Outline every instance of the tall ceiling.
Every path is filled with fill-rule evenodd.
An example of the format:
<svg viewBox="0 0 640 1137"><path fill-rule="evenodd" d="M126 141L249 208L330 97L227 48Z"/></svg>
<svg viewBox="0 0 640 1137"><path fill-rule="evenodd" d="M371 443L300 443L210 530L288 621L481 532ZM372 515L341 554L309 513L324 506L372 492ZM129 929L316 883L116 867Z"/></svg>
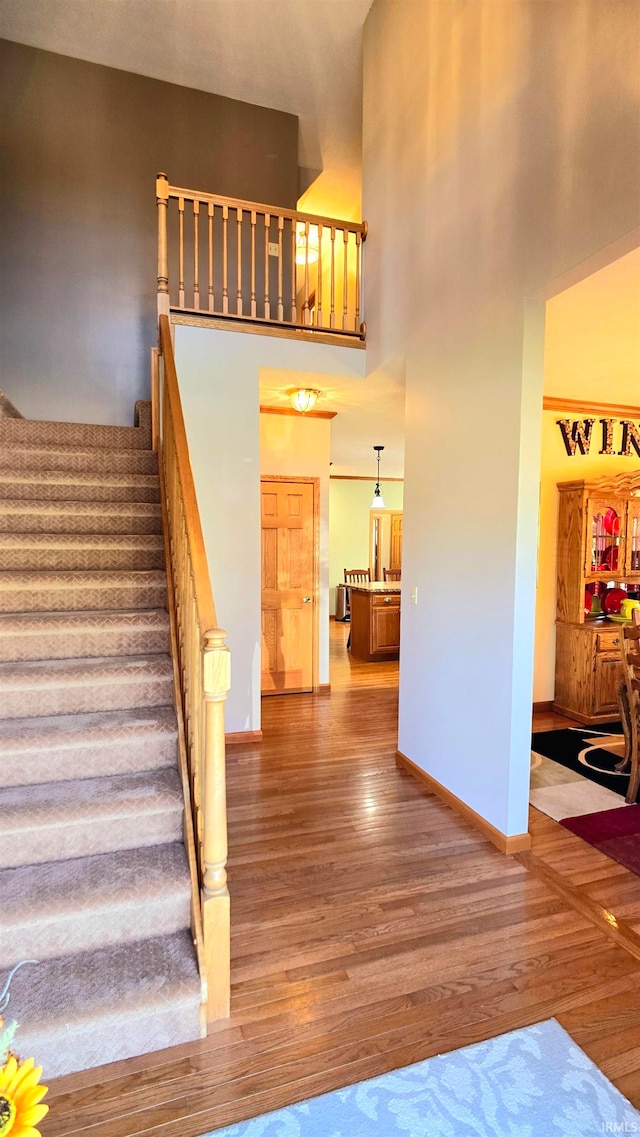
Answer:
<svg viewBox="0 0 640 1137"><path fill-rule="evenodd" d="M62 54L291 113L300 117L299 166L321 173L302 200L304 209L347 219L361 219L361 138L362 28L373 0L117 0L2 0L0 7L0 37Z"/></svg>

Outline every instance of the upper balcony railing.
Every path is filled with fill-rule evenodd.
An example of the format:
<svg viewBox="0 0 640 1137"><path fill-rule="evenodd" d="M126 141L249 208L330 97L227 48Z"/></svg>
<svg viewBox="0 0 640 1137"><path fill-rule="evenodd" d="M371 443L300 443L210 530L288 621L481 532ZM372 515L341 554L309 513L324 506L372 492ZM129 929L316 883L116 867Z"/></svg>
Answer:
<svg viewBox="0 0 640 1137"><path fill-rule="evenodd" d="M364 341L367 327L363 320L363 246L367 232L366 222L358 224L172 186L164 174L159 174L156 183L158 215L158 304L161 315L173 311L199 316L215 316L311 333L320 332Z"/></svg>

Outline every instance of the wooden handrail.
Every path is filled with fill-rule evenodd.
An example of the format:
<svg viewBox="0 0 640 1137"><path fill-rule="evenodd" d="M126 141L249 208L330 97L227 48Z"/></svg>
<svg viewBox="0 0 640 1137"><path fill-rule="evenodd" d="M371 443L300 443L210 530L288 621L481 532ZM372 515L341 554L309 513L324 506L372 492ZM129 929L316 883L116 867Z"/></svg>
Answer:
<svg viewBox="0 0 640 1137"><path fill-rule="evenodd" d="M197 594L198 616L201 636L218 627L208 565L197 500L178 385L169 320L165 314L159 317L160 350L164 363L164 381L174 426L177 467L186 514L186 531L195 579L194 586Z"/></svg>
<svg viewBox="0 0 640 1137"><path fill-rule="evenodd" d="M355 222L344 219L338 219L274 206L242 199L221 196L203 191L198 191L181 188L168 184L168 196L172 198L181 198L185 200L210 203L221 206L227 206L231 209L266 214L276 217L281 217L295 221L338 228L360 233L362 240L366 239L368 228L367 221Z"/></svg>
<svg viewBox="0 0 640 1137"><path fill-rule="evenodd" d="M152 420L158 453L168 578L168 595L178 719L180 762L190 822L186 829L193 832L195 887L200 899L194 931L196 946L200 929L208 1021L228 1016L230 1004L230 912L226 870L227 842L224 705L230 686L230 653L217 621L185 427L168 316L159 315L159 352L152 352ZM162 362L162 383L156 371Z"/></svg>

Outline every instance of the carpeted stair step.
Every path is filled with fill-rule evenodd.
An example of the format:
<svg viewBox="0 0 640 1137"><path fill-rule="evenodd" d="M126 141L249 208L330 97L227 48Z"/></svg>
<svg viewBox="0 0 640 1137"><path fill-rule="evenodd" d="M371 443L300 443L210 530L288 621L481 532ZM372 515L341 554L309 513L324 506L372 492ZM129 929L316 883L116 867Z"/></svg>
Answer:
<svg viewBox="0 0 640 1137"><path fill-rule="evenodd" d="M0 721L0 787L74 780L79 777L94 778L154 770L169 767L175 770L177 762L177 727L175 711L171 706L143 708L77 715L61 715L5 720Z"/></svg>
<svg viewBox="0 0 640 1137"><path fill-rule="evenodd" d="M0 613L107 610L163 607L166 603L166 577L164 572L157 570L114 571L110 572L86 571L7 570L0 572Z"/></svg>
<svg viewBox="0 0 640 1137"><path fill-rule="evenodd" d="M31 717L36 707L42 716L92 713L136 707L171 706L173 698L173 672L171 658L165 655L96 658L0 663L0 705L4 719Z"/></svg>
<svg viewBox="0 0 640 1137"><path fill-rule="evenodd" d="M22 959L47 959L162 935L171 935L190 926L191 885L186 853L182 843L176 843L112 852L91 857L0 870L0 971L11 968Z"/></svg>
<svg viewBox="0 0 640 1137"><path fill-rule="evenodd" d="M162 532L162 519L161 506L156 503L112 502L97 503L87 502L49 502L0 499L0 532L9 532L55 534L158 534Z"/></svg>
<svg viewBox="0 0 640 1137"><path fill-rule="evenodd" d="M183 806L182 787L177 769L165 769L151 772L0 789L0 868L79 858L125 849L157 845L179 841L182 837Z"/></svg>
<svg viewBox="0 0 640 1137"><path fill-rule="evenodd" d="M162 535L156 534L135 534L113 535L32 533L0 533L0 570L105 570L147 570L164 568L164 551Z"/></svg>
<svg viewBox="0 0 640 1137"><path fill-rule="evenodd" d="M0 417L0 448L16 445L31 447L50 447L78 449L91 448L119 450L150 449L150 432L145 411L144 424L138 427L128 427L39 420L17 419Z"/></svg>
<svg viewBox="0 0 640 1137"><path fill-rule="evenodd" d="M50 446L30 446L11 445L0 448L0 469L20 471L64 471L76 473L102 473L157 474L157 456L152 450L127 450L88 448L73 449Z"/></svg>
<svg viewBox="0 0 640 1137"><path fill-rule="evenodd" d="M7 499L46 501L62 501L159 502L159 480L157 475L137 474L80 474L62 471L26 472L6 470L0 470L0 498Z"/></svg>
<svg viewBox="0 0 640 1137"><path fill-rule="evenodd" d="M141 656L170 652L168 611L161 609L143 609L134 611L26 613L0 615L0 662L16 662L120 656Z"/></svg>
<svg viewBox="0 0 640 1137"><path fill-rule="evenodd" d="M11 1012L20 1023L20 1047L22 1054L35 1054L48 1079L201 1038L200 1014L201 986L190 932L183 931L175 934L106 948L23 967L15 975L11 990Z"/></svg>

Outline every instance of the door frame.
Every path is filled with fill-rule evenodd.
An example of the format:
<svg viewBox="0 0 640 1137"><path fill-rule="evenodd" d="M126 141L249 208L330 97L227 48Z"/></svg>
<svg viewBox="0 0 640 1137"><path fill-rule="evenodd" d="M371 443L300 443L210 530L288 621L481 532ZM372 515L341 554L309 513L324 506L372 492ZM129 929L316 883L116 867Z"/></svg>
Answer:
<svg viewBox="0 0 640 1137"><path fill-rule="evenodd" d="M260 474L260 484L267 482L276 483L301 483L313 485L313 596L314 614L312 624L312 693L317 694L319 690L319 615L320 579L320 477L289 475L278 475ZM262 599L262 559L261 562L261 587L260 591ZM265 697L261 693L261 699Z"/></svg>

